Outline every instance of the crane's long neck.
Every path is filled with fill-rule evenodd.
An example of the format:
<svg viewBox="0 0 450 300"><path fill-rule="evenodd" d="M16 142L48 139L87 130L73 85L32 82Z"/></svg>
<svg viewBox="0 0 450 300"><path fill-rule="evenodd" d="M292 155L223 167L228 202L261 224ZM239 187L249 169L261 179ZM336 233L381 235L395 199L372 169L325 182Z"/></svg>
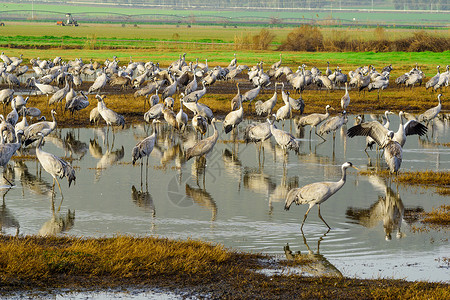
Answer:
<svg viewBox="0 0 450 300"><path fill-rule="evenodd" d="M345 184L346 180L346 169L347 169L346 167L342 167L342 175L340 180L338 181L336 186L335 187L336 192L338 190Z"/></svg>

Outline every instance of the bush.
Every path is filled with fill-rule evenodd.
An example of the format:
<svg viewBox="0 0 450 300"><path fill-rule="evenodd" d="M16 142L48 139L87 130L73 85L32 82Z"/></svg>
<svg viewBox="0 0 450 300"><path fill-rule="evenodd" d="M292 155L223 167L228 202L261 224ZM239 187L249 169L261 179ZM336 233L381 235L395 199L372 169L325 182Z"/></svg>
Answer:
<svg viewBox="0 0 450 300"><path fill-rule="evenodd" d="M259 50L267 50L274 39L275 35L266 29L262 29L257 35L253 35L247 34L248 35L235 36L234 41L236 49Z"/></svg>
<svg viewBox="0 0 450 300"><path fill-rule="evenodd" d="M304 25L296 28L287 35L287 40L283 42L279 49L279 50L294 51L306 51L310 52L323 50L323 36L319 29L315 27L308 25Z"/></svg>

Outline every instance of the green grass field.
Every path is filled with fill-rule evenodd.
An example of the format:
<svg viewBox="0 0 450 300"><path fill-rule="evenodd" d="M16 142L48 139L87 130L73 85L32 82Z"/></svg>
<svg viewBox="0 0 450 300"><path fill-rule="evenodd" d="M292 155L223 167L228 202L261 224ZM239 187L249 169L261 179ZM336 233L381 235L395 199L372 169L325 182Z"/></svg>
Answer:
<svg viewBox="0 0 450 300"><path fill-rule="evenodd" d="M199 19L207 19L211 16L216 18L223 18L224 22L242 21L244 19L254 18L260 20L267 19L267 25L270 18L306 20L325 20L331 18L345 20L359 24L363 23L398 24L398 25L406 23L416 26L427 25L437 25L448 24L448 14L444 13L424 13L420 12L406 13L399 11L394 13L390 12L371 12L367 11L351 12L338 10L321 12L311 11L281 11L277 12L269 11L254 11L238 9L233 11L215 10L191 10L187 9L171 10L143 8L136 8L96 6L86 6L80 5L76 6L64 5L40 4L34 4L34 12L35 16L54 16L56 21L57 18L64 19L65 13L70 12L75 16L92 18L99 17L113 19L117 22L127 22L130 16L137 18L144 21L154 14L172 16L172 18L186 21L191 20L193 16ZM2 3L2 14L18 14L14 12L20 10L20 14L29 14L28 18L31 18L32 5L27 3Z"/></svg>

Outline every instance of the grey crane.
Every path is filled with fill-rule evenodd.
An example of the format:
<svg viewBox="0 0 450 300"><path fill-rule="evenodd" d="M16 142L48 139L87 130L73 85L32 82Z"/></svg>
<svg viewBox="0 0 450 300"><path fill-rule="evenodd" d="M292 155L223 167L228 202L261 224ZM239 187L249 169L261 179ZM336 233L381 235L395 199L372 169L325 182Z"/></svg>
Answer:
<svg viewBox="0 0 450 300"><path fill-rule="evenodd" d="M174 128L178 128L177 119L176 121L176 116L172 109L168 107L166 107L162 110L163 116L166 122Z"/></svg>
<svg viewBox="0 0 450 300"><path fill-rule="evenodd" d="M237 90L237 94L233 97L230 103L231 105L231 110L233 111L238 109L239 107L239 101L243 100L242 99L242 96L240 92L239 83L240 82L236 83Z"/></svg>
<svg viewBox="0 0 450 300"><path fill-rule="evenodd" d="M21 131L16 132L16 142L12 143L4 143L3 136L3 132L0 132L0 166L4 168L5 168L7 164L18 149L21 147L22 143L21 138L23 134L23 131L19 130ZM3 174L3 176L8 183L12 186L13 185Z"/></svg>
<svg viewBox="0 0 450 300"><path fill-rule="evenodd" d="M15 107L18 112L21 111L22 108L25 107L29 99L29 97L27 97L24 99L22 95L18 95L14 98L15 102L11 101L11 107L13 108Z"/></svg>
<svg viewBox="0 0 450 300"><path fill-rule="evenodd" d="M3 105L3 110L5 110L7 104L8 104L12 101L13 97L13 96L15 92L13 89L4 89L0 91L0 101Z"/></svg>
<svg viewBox="0 0 450 300"><path fill-rule="evenodd" d="M329 60L328 62L327 60L327 68L325 72L325 74L327 77L331 75L332 73L332 72L329 66L330 64Z"/></svg>
<svg viewBox="0 0 450 300"><path fill-rule="evenodd" d="M66 177L68 181L70 187L71 183L76 180L75 170L69 163L62 159L50 153L45 152L41 150L41 146L44 138L44 134L39 133L40 139L36 147L36 155L43 169L53 177L53 182L52 191L54 194L55 180L58 185L61 196L63 199L63 194L61 190L60 184L57 178L62 178Z"/></svg>
<svg viewBox="0 0 450 300"><path fill-rule="evenodd" d="M237 60L236 53L234 53L234 57L230 62L229 66L236 66L237 64Z"/></svg>
<svg viewBox="0 0 450 300"><path fill-rule="evenodd" d="M149 100L149 105L150 107L154 106L159 103L160 99L160 97L158 95L159 88L156 88L155 92L156 93L148 98Z"/></svg>
<svg viewBox="0 0 450 300"><path fill-rule="evenodd" d="M283 102L284 100L285 105L281 107L276 111L275 118L276 121L283 120L283 121L291 116L291 105L289 99L289 95L285 96L287 97L282 97ZM283 128L284 126L284 121L283 123ZM289 94L289 93L290 92L286 93Z"/></svg>
<svg viewBox="0 0 450 300"><path fill-rule="evenodd" d="M438 64L437 69L437 74L430 79L426 84L426 89L431 88L429 87L433 87L438 83L440 76L440 70L439 72L440 67Z"/></svg>
<svg viewBox="0 0 450 300"><path fill-rule="evenodd" d="M122 126L122 130L123 129L125 124L125 120L123 116L108 108L106 106L104 102L104 98L107 96L101 96L97 93L96 97L98 101L98 106L97 104L98 111L101 116L105 121L108 127L109 126L114 126L112 125Z"/></svg>
<svg viewBox="0 0 450 300"><path fill-rule="evenodd" d="M343 97L341 99L341 108L344 110L346 110L350 103L350 98L348 90L348 84L349 83L345 82L345 93Z"/></svg>
<svg viewBox="0 0 450 300"><path fill-rule="evenodd" d="M187 84L185 90L185 94L188 95L193 92L197 90L198 86L196 74L194 73L193 79Z"/></svg>
<svg viewBox="0 0 450 300"><path fill-rule="evenodd" d="M61 103L61 111L62 109L62 101L66 96L70 89L67 77L66 79L64 88L61 89L54 93L48 102L49 105L56 104Z"/></svg>
<svg viewBox="0 0 450 300"><path fill-rule="evenodd" d="M394 132L389 130L377 121L370 121L372 122L362 123L352 127L347 131L347 135L351 138L355 136L370 136L378 145L382 149L384 149L384 158L390 169L391 173L397 173L400 167L402 160L402 147L397 141L393 140L394 136Z"/></svg>
<svg viewBox="0 0 450 300"><path fill-rule="evenodd" d="M225 133L229 133L231 130L235 128L242 122L244 113L243 112L242 100L242 96L241 96L238 103L239 104L239 108L228 113L225 118L223 122L223 126Z"/></svg>
<svg viewBox="0 0 450 300"><path fill-rule="evenodd" d="M207 130L208 124L207 119L204 117L195 113L195 114L192 119L192 125L195 130L200 133L201 137L203 137Z"/></svg>
<svg viewBox="0 0 450 300"><path fill-rule="evenodd" d="M406 137L410 135L417 135L421 136L427 133L427 127L421 123L415 120L410 120L405 124L403 123L403 119L405 114L402 110L399 113L400 122L398 131L394 134L394 138L392 138L396 141L403 147L406 141Z"/></svg>
<svg viewBox="0 0 450 300"><path fill-rule="evenodd" d="M269 118L267 121L270 123L270 130L277 143L285 152L289 149L289 150L293 150L297 153L299 152L299 148L300 146L298 142L293 135L283 130L278 129L273 125L273 121L271 122Z"/></svg>
<svg viewBox="0 0 450 300"><path fill-rule="evenodd" d="M51 111L52 121L43 121L32 124L33 125L28 126L24 132L24 145L27 146L32 143L38 139L39 139L39 134L43 134L41 135L46 136L49 134L56 128L57 124L55 116L56 115L56 111L52 109Z"/></svg>
<svg viewBox="0 0 450 300"><path fill-rule="evenodd" d="M80 91L81 95L79 95L72 99L72 101L66 103L65 109L70 111L73 117L74 112L79 111L88 107L90 103L87 96L83 91Z"/></svg>
<svg viewBox="0 0 450 300"><path fill-rule="evenodd" d="M0 56L0 57L4 62L4 63L8 65L12 64L12 60L5 54L4 53L3 51Z"/></svg>
<svg viewBox="0 0 450 300"><path fill-rule="evenodd" d="M207 90L206 91L206 87L203 81L202 82L203 88L200 90L196 90L190 93L191 94L187 94L183 97L183 101L186 102L195 102L197 101L205 95Z"/></svg>
<svg viewBox="0 0 450 300"><path fill-rule="evenodd" d="M16 133L17 132L20 130L24 131L28 126L26 115L27 115L27 109L26 107L22 107L21 112L22 116L22 120L19 122L17 122L14 128Z"/></svg>
<svg viewBox="0 0 450 300"><path fill-rule="evenodd" d="M6 118L6 122L10 123L13 126L15 126L18 121L19 117L16 107L16 102L15 97L12 102L13 106L13 108L11 112L9 113L8 114Z"/></svg>
<svg viewBox="0 0 450 300"><path fill-rule="evenodd" d="M315 130L315 134L320 137L325 141L325 139L317 133L317 127L318 125L329 117L329 113L328 109L335 109L328 105L325 108L326 113L325 114L315 113L305 116L299 119L298 126L299 128L302 127L309 125L311 126L310 131L310 140L311 138L311 134L313 127Z"/></svg>
<svg viewBox="0 0 450 300"><path fill-rule="evenodd" d="M289 92L284 92L284 83L282 83L282 86L281 93L283 101L289 101L291 110L290 111L290 117L292 117L292 110L295 110L300 112L300 114L302 114L304 110L305 105L303 100L302 99L301 94L300 97L297 99L295 99L291 97Z"/></svg>
<svg viewBox="0 0 450 300"><path fill-rule="evenodd" d="M4 72L1 74L5 82L8 84L9 88L11 88L15 86L20 87L20 83L19 79L13 74Z"/></svg>
<svg viewBox="0 0 450 300"><path fill-rule="evenodd" d="M103 73L95 79L94 83L90 86L88 90L88 94L95 93L97 93L105 86L108 81L108 77L105 71L105 69L103 69Z"/></svg>
<svg viewBox="0 0 450 300"><path fill-rule="evenodd" d="M144 115L144 120L149 123L151 122L151 120L157 119L162 115L164 107L164 103L158 103L150 108Z"/></svg>
<svg viewBox="0 0 450 300"><path fill-rule="evenodd" d="M279 68L280 68L280 67L282 63L282 55L280 52L280 60L271 65L270 69L271 67L271 69L275 69L275 70Z"/></svg>
<svg viewBox="0 0 450 300"><path fill-rule="evenodd" d="M244 139L246 143L250 143L251 142L255 143L259 143L258 150L258 158L260 157L260 153L262 148L262 144L265 140L269 139L272 135L272 133L270 129L270 123L268 122L262 122L264 123L255 124L257 123L252 123L247 125L244 131Z"/></svg>
<svg viewBox="0 0 450 300"><path fill-rule="evenodd" d="M183 110L183 100L184 99L180 98L180 107L179 111L176 116L177 128L178 130L183 131L184 131L187 125L188 120L188 116L187 115Z"/></svg>
<svg viewBox="0 0 450 300"><path fill-rule="evenodd" d="M431 121L438 115L441 110L442 105L441 104L441 100L442 94L439 94L438 97L438 105L434 107L429 109L420 115L419 114L418 121L421 122L426 122L428 125L430 121Z"/></svg>
<svg viewBox="0 0 450 300"><path fill-rule="evenodd" d="M59 90L57 87L51 85L45 84L37 83L34 77L32 77L31 80L31 84L39 89L39 91L43 94L47 95L47 103L49 100L49 95L52 94L53 94Z"/></svg>
<svg viewBox="0 0 450 300"><path fill-rule="evenodd" d="M155 126L153 134L147 137L141 141L137 143L135 147L132 150L132 162L133 166L136 162L136 161L144 157L147 157L146 164L148 167L148 158L151 153L152 152L156 142L157 134L157 130ZM141 161L141 179L142 177L142 173L143 161Z"/></svg>
<svg viewBox="0 0 450 300"><path fill-rule="evenodd" d="M16 133L13 125L12 125L8 122L5 121L4 116L0 114L0 135L2 136L3 142L8 143L15 143L16 141Z"/></svg>
<svg viewBox="0 0 450 300"><path fill-rule="evenodd" d="M212 124L214 129L213 135L209 137L199 141L193 146L191 148L187 149L185 157L187 161L193 157L198 157L205 156L212 150L216 143L218 139L219 134L215 123L216 123L216 119L214 117L211 121Z"/></svg>
<svg viewBox="0 0 450 300"><path fill-rule="evenodd" d="M242 102L250 101L249 102L249 107L251 106L251 102L257 97L261 89L261 88L260 84L259 86L244 93L242 97Z"/></svg>
<svg viewBox="0 0 450 300"><path fill-rule="evenodd" d="M91 124L96 123L98 126L98 124L100 120L101 116L98 111L98 107L95 107L90 111L89 118Z"/></svg>
<svg viewBox="0 0 450 300"><path fill-rule="evenodd" d="M322 217L320 211L320 205L342 188L346 181L346 172L347 168L352 167L358 170L351 162L345 162L341 167L342 171L342 175L340 180L336 182L332 182L328 181L312 183L299 188L295 188L290 190L287 194L284 209L288 211L293 202L298 205L303 204L308 204L309 207L305 214L302 222L301 229L302 230L304 224L308 214L313 206L318 205L318 216L325 224L330 230L331 228Z"/></svg>
<svg viewBox="0 0 450 300"><path fill-rule="evenodd" d="M273 96L269 99L263 102L259 99L255 104L255 110L258 116L263 116L261 115L270 116L272 113L272 111L276 104L277 100L277 87L278 83L275 83L275 87Z"/></svg>
<svg viewBox="0 0 450 300"><path fill-rule="evenodd" d="M328 119L324 122L320 126L318 134L321 136L330 132L333 132L333 143L335 140L336 131L340 128L345 124L347 123L347 114L345 110L341 113L341 114Z"/></svg>
<svg viewBox="0 0 450 300"><path fill-rule="evenodd" d="M177 80L173 80L173 81L169 86L165 87L161 95L164 100L165 98L173 96L176 92L177 91L177 87L178 83Z"/></svg>

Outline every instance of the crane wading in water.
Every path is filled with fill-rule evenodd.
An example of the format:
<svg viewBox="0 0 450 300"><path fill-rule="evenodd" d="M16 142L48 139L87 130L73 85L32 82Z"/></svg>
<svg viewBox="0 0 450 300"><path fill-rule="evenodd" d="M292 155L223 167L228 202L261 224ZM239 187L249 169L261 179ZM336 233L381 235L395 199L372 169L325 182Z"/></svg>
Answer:
<svg viewBox="0 0 450 300"><path fill-rule="evenodd" d="M67 177L68 181L70 187L72 181L76 181L75 171L73 167L69 163L58 157L50 153L45 152L41 150L41 146L44 138L44 134L38 133L40 137L39 142L36 147L36 155L40 163L46 172L47 172L53 177L53 181L52 192L54 195L55 180L58 185L62 197L63 199L63 194L61 190L60 184L57 178L58 177L60 178Z"/></svg>
<svg viewBox="0 0 450 300"><path fill-rule="evenodd" d="M342 188L346 181L346 168L352 167L358 170L360 170L351 164L351 162L346 162L341 166L342 172L342 176L340 180L336 182L318 182L309 184L302 187L298 188L291 189L288 193L286 197L285 204L285 210L289 210L290 206L294 203L298 205L303 204L307 204L310 206L304 216L301 228L302 229L308 214L312 207L317 204L318 208L318 216L325 224L330 230L331 228L325 221L322 217L320 211L320 205Z"/></svg>

